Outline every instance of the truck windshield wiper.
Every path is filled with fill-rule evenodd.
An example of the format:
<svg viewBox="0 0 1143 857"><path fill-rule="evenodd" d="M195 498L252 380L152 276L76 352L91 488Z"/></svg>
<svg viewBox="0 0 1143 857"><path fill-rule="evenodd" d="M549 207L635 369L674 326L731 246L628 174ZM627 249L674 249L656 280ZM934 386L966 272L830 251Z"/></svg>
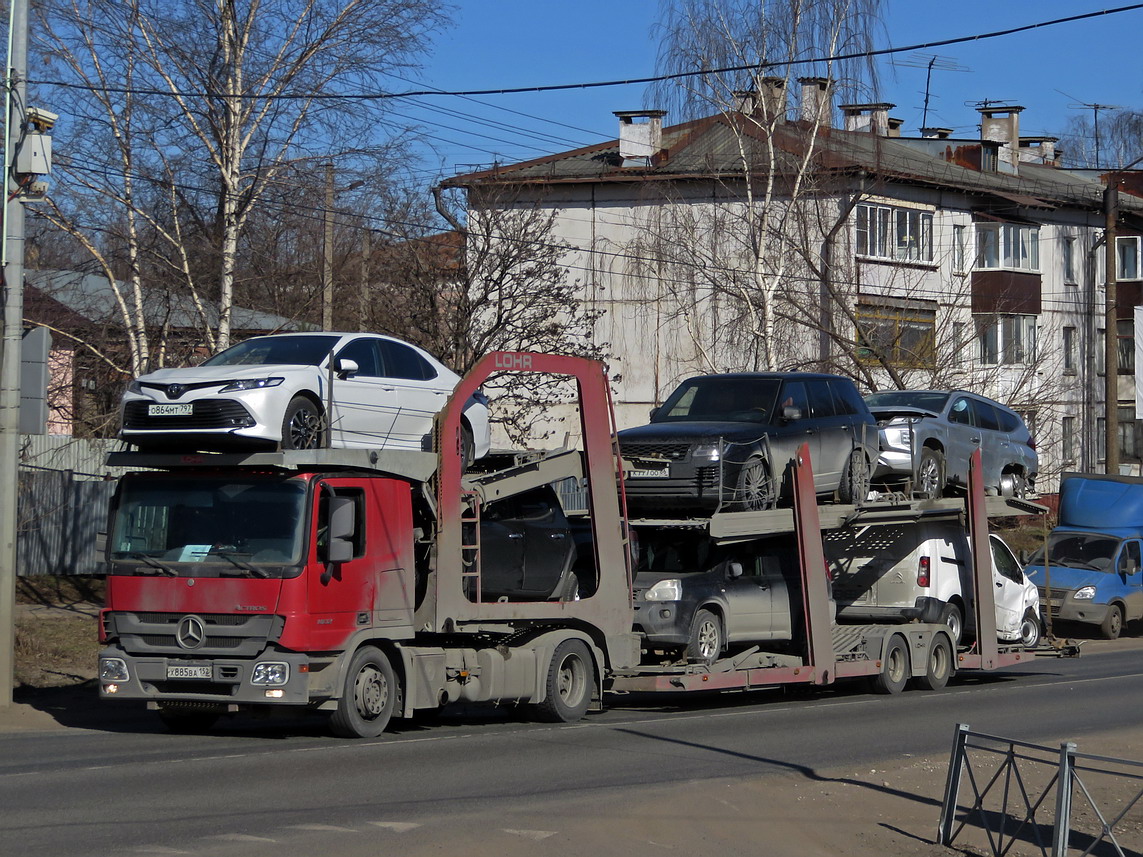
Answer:
<svg viewBox="0 0 1143 857"><path fill-rule="evenodd" d="M230 562L235 566L248 572L252 575L261 578L269 578L269 573L263 569L242 560L236 558L234 553L222 550L211 550L209 555L215 555L220 556Z"/></svg>
<svg viewBox="0 0 1143 857"><path fill-rule="evenodd" d="M130 558L140 560L148 566L162 572L168 576L178 576L178 572L170 566L160 562L147 554L140 552L135 552L128 555Z"/></svg>

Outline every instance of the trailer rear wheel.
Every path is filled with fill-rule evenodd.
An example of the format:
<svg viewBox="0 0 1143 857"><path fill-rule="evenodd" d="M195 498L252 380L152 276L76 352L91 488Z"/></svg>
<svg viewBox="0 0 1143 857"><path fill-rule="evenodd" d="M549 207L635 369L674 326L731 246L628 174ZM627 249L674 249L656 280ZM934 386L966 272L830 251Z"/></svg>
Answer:
<svg viewBox="0 0 1143 857"><path fill-rule="evenodd" d="M330 728L335 736L346 738L370 738L380 736L385 729L393 713L398 695L398 688L395 673L388 657L374 646L364 646L354 656L346 673L345 684L336 709L330 716Z"/></svg>
<svg viewBox="0 0 1143 857"><path fill-rule="evenodd" d="M946 686L951 676L952 670L952 647L947 637L942 634L936 634L933 638L928 654L926 674L915 678L916 685L920 688L926 690L940 690Z"/></svg>
<svg viewBox="0 0 1143 857"><path fill-rule="evenodd" d="M882 660L881 672L873 678L872 686L875 693L884 694L897 694L903 690L909 677L909 655L904 640L898 635L894 635L887 644Z"/></svg>
<svg viewBox="0 0 1143 857"><path fill-rule="evenodd" d="M594 682L594 672L593 663L587 647L582 640L564 640L555 650L548 667L545 699L534 707L538 719L548 722L574 722L580 720L585 714L591 699Z"/></svg>

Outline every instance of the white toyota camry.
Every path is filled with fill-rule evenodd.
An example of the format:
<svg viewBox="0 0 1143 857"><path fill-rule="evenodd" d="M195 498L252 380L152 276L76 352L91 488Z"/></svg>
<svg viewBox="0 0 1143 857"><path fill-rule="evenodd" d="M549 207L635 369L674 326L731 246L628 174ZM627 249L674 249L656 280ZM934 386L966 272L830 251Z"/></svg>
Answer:
<svg viewBox="0 0 1143 857"><path fill-rule="evenodd" d="M331 447L423 449L434 422L460 378L425 350L397 339L376 334L323 332L278 334L251 338L223 351L196 367L162 369L139 377L130 384L123 397L121 438L144 449L232 449L242 447L299 449L323 447L328 410ZM466 461L481 457L489 451L488 399L479 393L464 406L463 421Z"/></svg>

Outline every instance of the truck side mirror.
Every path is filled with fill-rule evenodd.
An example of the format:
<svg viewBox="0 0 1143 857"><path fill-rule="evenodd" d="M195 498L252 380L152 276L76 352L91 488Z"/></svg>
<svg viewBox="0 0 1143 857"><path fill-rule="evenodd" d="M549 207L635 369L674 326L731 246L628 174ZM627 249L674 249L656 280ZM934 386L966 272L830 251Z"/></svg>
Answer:
<svg viewBox="0 0 1143 857"><path fill-rule="evenodd" d="M324 543L319 543L319 555L326 563L341 563L353 558L354 548L353 542L355 534L355 504L352 498L334 496L329 498L329 516Z"/></svg>

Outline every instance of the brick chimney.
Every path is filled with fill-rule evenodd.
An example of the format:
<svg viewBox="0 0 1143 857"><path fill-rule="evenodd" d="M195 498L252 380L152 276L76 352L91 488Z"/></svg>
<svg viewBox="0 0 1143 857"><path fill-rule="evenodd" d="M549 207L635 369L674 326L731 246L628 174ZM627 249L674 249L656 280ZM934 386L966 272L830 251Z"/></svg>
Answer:
<svg viewBox="0 0 1143 857"><path fill-rule="evenodd" d="M1060 166L1056 144L1059 138L1053 137L1020 137L1019 142L1019 160L1022 162L1040 164L1056 167Z"/></svg>
<svg viewBox="0 0 1143 857"><path fill-rule="evenodd" d="M949 139L955 129L948 128L930 127L921 128L922 137L928 139Z"/></svg>
<svg viewBox="0 0 1143 857"><path fill-rule="evenodd" d="M767 122L775 119L779 122L785 122L788 109L785 78L778 76L765 76L757 79L757 87L753 90L740 90L733 93L738 111L746 115L758 117Z"/></svg>
<svg viewBox="0 0 1143 857"><path fill-rule="evenodd" d="M999 143L998 160L998 171L1017 175L1019 159L1018 147L1019 143L1019 115L1025 108L1021 106L1011 105L990 105L978 108L981 115L981 139Z"/></svg>
<svg viewBox="0 0 1143 857"><path fill-rule="evenodd" d="M614 111L620 122L619 143L619 151L622 158L624 167L650 166L652 160L662 149L662 120L667 112L663 110L644 110L642 111Z"/></svg>

